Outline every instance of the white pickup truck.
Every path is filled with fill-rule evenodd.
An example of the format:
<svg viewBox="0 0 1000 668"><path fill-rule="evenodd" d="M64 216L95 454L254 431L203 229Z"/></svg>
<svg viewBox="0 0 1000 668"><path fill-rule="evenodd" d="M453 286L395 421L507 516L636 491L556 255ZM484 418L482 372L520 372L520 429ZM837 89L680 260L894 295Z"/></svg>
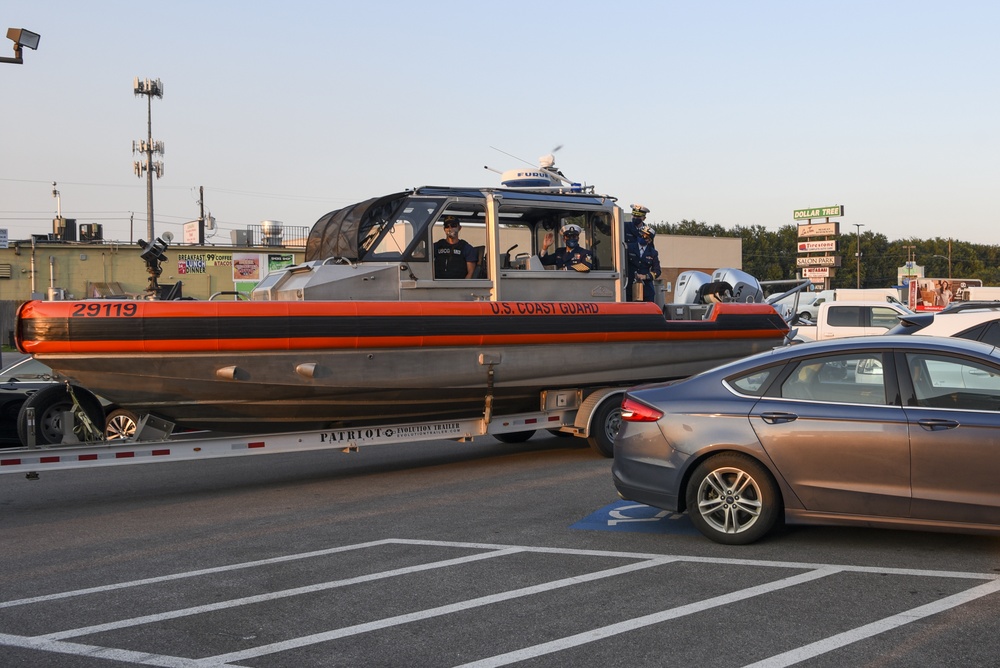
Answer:
<svg viewBox="0 0 1000 668"><path fill-rule="evenodd" d="M815 325L799 325L793 339L797 341L805 341L822 340L841 337L883 334L898 323L900 318L905 315L914 315L911 311L901 304L883 301L829 301L818 305Z"/></svg>
<svg viewBox="0 0 1000 668"><path fill-rule="evenodd" d="M844 288L839 288L835 290L825 290L813 293L806 293L801 296L797 312L800 316L815 320L818 314L819 306L824 303L834 301L883 301L901 303L899 290L889 288L866 288L862 289Z"/></svg>

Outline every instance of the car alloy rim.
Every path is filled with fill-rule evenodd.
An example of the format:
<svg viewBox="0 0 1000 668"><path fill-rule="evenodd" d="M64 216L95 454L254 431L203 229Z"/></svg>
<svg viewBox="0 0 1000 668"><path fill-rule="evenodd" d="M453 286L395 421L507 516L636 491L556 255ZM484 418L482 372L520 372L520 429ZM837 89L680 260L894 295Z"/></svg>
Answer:
<svg viewBox="0 0 1000 668"><path fill-rule="evenodd" d="M722 533L733 534L744 532L754 525L759 518L762 505L760 488L754 479L743 470L732 467L722 467L709 472L700 483L698 490L698 511L703 519L714 529Z"/></svg>
<svg viewBox="0 0 1000 668"><path fill-rule="evenodd" d="M134 435L137 426L134 420L129 416L121 414L115 416L109 421L106 431L108 440L126 439Z"/></svg>

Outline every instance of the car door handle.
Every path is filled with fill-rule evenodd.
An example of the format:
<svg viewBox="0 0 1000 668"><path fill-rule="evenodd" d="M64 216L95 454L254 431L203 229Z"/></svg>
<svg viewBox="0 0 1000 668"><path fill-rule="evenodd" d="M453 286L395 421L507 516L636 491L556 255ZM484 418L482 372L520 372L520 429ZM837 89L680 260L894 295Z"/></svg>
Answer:
<svg viewBox="0 0 1000 668"><path fill-rule="evenodd" d="M935 431L955 428L961 425L958 421L945 419L922 419L917 422L924 429L930 431Z"/></svg>
<svg viewBox="0 0 1000 668"><path fill-rule="evenodd" d="M760 416L767 424L777 424L795 421L798 417L797 414L784 412L763 412Z"/></svg>

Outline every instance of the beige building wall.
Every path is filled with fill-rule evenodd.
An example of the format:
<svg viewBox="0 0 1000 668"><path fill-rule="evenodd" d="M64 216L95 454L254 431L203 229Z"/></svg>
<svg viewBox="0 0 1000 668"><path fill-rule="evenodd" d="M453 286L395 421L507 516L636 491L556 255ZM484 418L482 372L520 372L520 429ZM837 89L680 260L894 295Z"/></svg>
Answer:
<svg viewBox="0 0 1000 668"><path fill-rule="evenodd" d="M662 234L656 236L654 243L660 258L664 299L668 304L672 299L674 286L678 275L684 271L696 270L711 274L718 268L731 268L742 269L742 238L729 237L682 236Z"/></svg>
<svg viewBox="0 0 1000 668"><path fill-rule="evenodd" d="M0 301L24 301L34 298L46 299L51 285L67 299L79 299L113 295L144 296L150 278L139 246L112 243L52 242L37 242L33 249L30 242L19 241L0 251ZM160 286L182 282L182 296L207 300L213 293L246 290L265 276L270 266L301 263L304 258L304 248L264 247L200 246L178 245L167 248L159 281Z"/></svg>
<svg viewBox="0 0 1000 668"><path fill-rule="evenodd" d="M149 277L139 246L112 243L37 242L33 252L30 242L19 241L0 251L0 301L22 302L32 298L31 261L34 255L34 298L46 298L50 285L62 291L65 299L81 299L109 294L108 290L118 290L126 295L144 296ZM206 300L214 293L247 290L268 272L269 260L276 257L293 264L304 262L304 248L208 246L174 245L166 250L159 283L165 285L182 281L183 296ZM658 235L654 243L660 255L664 300L670 302L677 276L685 270L699 270L708 273L723 267L742 268L742 239L695 236ZM233 274L246 274L245 280L240 280Z"/></svg>

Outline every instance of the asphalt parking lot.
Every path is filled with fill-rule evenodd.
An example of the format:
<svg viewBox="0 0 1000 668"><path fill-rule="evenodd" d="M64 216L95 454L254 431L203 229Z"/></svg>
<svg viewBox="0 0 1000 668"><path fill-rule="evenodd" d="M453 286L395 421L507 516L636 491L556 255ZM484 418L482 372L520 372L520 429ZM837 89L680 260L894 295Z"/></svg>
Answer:
<svg viewBox="0 0 1000 668"><path fill-rule="evenodd" d="M207 666L501 666L505 665L690 666L993 665L999 653L996 615L1000 539L973 536L828 528L791 528L743 549L715 545L696 533L686 518L615 500L608 462L564 439L537 437L522 445L437 443L384 447L350 455L313 453L47 473L38 481L0 475L0 661L6 666Z"/></svg>

